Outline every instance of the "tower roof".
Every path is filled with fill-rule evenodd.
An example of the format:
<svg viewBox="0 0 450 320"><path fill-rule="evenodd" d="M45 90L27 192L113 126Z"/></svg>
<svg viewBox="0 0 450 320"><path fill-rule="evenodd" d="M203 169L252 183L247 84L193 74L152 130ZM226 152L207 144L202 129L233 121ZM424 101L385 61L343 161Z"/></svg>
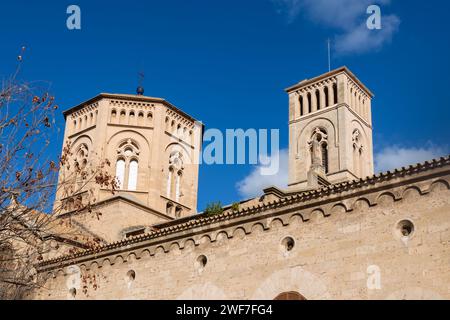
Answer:
<svg viewBox="0 0 450 320"><path fill-rule="evenodd" d="M285 89L285 91L289 93L295 90L300 88L314 83L319 81L341 73L345 73L348 76L354 81L364 90L369 94L371 98L375 95L345 66L341 67L326 73L318 76L311 79L305 79L296 84Z"/></svg>

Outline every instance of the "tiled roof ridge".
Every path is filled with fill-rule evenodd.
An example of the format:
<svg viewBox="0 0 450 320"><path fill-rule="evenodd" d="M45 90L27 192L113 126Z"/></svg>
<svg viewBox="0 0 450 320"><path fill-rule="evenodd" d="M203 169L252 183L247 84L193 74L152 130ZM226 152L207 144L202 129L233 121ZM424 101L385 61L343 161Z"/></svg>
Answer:
<svg viewBox="0 0 450 320"><path fill-rule="evenodd" d="M414 174L443 166L450 165L450 155L437 159L433 159L398 169L379 173L363 179L354 180L323 187L310 191L302 192L263 204L256 205L236 211L227 211L220 214L213 215L201 214L191 217L187 220L175 220L172 222L161 224L161 228L155 231L141 235L114 242L76 253L62 256L53 259L42 261L36 265L40 267L77 258L136 243L164 236L172 233L229 219L257 213L267 209L321 197L331 194L355 189L378 182L387 181L402 176Z"/></svg>

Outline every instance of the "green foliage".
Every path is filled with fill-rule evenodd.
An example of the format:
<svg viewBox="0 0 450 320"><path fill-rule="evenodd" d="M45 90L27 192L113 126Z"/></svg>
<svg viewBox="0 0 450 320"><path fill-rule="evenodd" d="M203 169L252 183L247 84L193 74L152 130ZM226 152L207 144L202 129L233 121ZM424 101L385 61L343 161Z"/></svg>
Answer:
<svg viewBox="0 0 450 320"><path fill-rule="evenodd" d="M231 209L233 211L239 211L240 203L238 202L236 202L232 204Z"/></svg>
<svg viewBox="0 0 450 320"><path fill-rule="evenodd" d="M208 215L213 215L220 214L224 211L223 210L221 202L212 202L214 203L209 203L204 211L204 213Z"/></svg>

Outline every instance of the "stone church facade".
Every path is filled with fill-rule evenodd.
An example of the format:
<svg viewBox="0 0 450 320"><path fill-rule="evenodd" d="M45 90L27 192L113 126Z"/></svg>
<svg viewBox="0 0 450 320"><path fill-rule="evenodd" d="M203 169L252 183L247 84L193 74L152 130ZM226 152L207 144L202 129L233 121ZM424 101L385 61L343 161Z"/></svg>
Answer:
<svg viewBox="0 0 450 320"><path fill-rule="evenodd" d="M284 190L274 187L263 190L260 197L240 202L238 206L226 206L221 214L196 213L198 169L197 160L201 151L203 125L165 100L137 95L102 94L65 112L66 123L65 136L80 164L107 157L120 183L120 191L114 195L93 185L97 209L102 213L100 219L89 213L66 210L57 219L71 219L74 227L101 240L101 246L68 254L69 245L61 242L36 268L44 286L30 294L31 299L422 299L450 299L450 157L437 159L388 172L375 174L373 165L371 103L374 94L346 68L342 67L315 78L303 81L287 89L289 97L289 187ZM56 201L70 201L61 192Z"/></svg>

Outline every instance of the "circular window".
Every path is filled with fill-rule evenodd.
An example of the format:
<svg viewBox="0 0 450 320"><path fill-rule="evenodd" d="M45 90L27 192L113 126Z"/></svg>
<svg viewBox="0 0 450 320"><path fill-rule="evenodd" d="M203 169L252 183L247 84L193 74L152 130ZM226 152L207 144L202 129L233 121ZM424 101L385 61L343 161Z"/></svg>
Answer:
<svg viewBox="0 0 450 320"><path fill-rule="evenodd" d="M70 296L73 298L75 298L77 293L77 290L75 288L71 288L69 291Z"/></svg>
<svg viewBox="0 0 450 320"><path fill-rule="evenodd" d="M295 245L295 240L291 237L286 237L282 240L281 245L284 252L288 252L292 251Z"/></svg>
<svg viewBox="0 0 450 320"><path fill-rule="evenodd" d="M133 282L135 280L136 274L134 270L129 270L127 273L127 278L128 282Z"/></svg>
<svg viewBox="0 0 450 320"><path fill-rule="evenodd" d="M413 235L415 228L415 227L412 221L408 220L401 220L401 221L397 223L396 230L397 234L402 238L409 238Z"/></svg>
<svg viewBox="0 0 450 320"><path fill-rule="evenodd" d="M201 255L197 258L196 262L196 266L198 270L203 270L205 267L207 263L207 257L205 255Z"/></svg>

